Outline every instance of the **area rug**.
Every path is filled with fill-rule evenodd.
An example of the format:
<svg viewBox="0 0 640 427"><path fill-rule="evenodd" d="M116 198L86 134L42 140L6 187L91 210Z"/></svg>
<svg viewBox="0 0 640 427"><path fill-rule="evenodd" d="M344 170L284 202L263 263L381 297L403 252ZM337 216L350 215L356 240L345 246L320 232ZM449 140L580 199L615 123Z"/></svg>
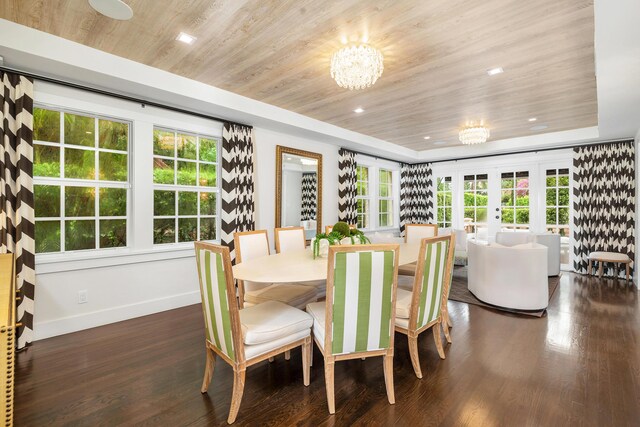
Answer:
<svg viewBox="0 0 640 427"><path fill-rule="evenodd" d="M483 302L479 300L468 290L467 271L467 267L456 267L454 270L452 284L450 291L449 298L451 300L485 307L506 312L537 317L542 317L545 313L547 309L532 311L534 310L521 310L507 309L489 304ZM551 299L558 286L561 275L548 278L549 294L549 301Z"/></svg>

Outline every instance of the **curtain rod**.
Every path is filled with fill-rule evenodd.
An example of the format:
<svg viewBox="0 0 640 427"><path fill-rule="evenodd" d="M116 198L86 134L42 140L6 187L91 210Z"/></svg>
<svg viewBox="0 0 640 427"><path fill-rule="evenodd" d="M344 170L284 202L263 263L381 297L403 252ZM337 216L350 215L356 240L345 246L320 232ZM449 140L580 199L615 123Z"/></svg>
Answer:
<svg viewBox="0 0 640 427"><path fill-rule="evenodd" d="M223 122L227 122L233 124L253 128L252 126L215 116L202 113L196 111L155 102L116 92L76 83L39 74L37 74L14 68L4 66L0 66L0 71L4 71L23 75L27 77L46 82L53 83L72 88L88 91L94 93L128 101L140 104L144 106L150 106L195 116L202 118Z"/></svg>

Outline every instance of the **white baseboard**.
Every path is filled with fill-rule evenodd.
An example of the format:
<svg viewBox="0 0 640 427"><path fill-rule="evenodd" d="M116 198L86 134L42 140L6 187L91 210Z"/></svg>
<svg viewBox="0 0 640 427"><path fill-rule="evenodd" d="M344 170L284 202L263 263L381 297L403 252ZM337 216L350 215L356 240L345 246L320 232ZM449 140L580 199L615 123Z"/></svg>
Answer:
<svg viewBox="0 0 640 427"><path fill-rule="evenodd" d="M190 305L200 303L200 291L194 291L180 294L101 310L62 318L34 324L34 329L35 341L82 330L117 322Z"/></svg>

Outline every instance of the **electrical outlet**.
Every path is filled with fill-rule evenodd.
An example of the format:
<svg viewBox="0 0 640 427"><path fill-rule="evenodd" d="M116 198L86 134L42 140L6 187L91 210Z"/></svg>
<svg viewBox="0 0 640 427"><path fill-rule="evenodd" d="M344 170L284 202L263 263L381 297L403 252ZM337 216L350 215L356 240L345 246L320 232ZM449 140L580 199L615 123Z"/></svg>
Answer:
<svg viewBox="0 0 640 427"><path fill-rule="evenodd" d="M78 292L78 304L88 303L88 291L86 290L82 290Z"/></svg>

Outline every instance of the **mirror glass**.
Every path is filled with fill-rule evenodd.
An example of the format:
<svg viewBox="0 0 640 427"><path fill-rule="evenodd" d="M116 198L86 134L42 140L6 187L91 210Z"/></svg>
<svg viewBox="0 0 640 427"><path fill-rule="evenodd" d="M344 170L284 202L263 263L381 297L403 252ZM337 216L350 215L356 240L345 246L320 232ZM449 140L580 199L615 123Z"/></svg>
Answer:
<svg viewBox="0 0 640 427"><path fill-rule="evenodd" d="M321 219L318 214L321 209L321 199L319 195L321 188L321 155L310 153L313 157L307 155L303 152L298 151L294 153L281 149L279 161L280 180L279 185L280 189L279 193L280 197L277 201L280 215L277 215L277 227L303 227L305 231L305 236L308 241L319 232Z"/></svg>

